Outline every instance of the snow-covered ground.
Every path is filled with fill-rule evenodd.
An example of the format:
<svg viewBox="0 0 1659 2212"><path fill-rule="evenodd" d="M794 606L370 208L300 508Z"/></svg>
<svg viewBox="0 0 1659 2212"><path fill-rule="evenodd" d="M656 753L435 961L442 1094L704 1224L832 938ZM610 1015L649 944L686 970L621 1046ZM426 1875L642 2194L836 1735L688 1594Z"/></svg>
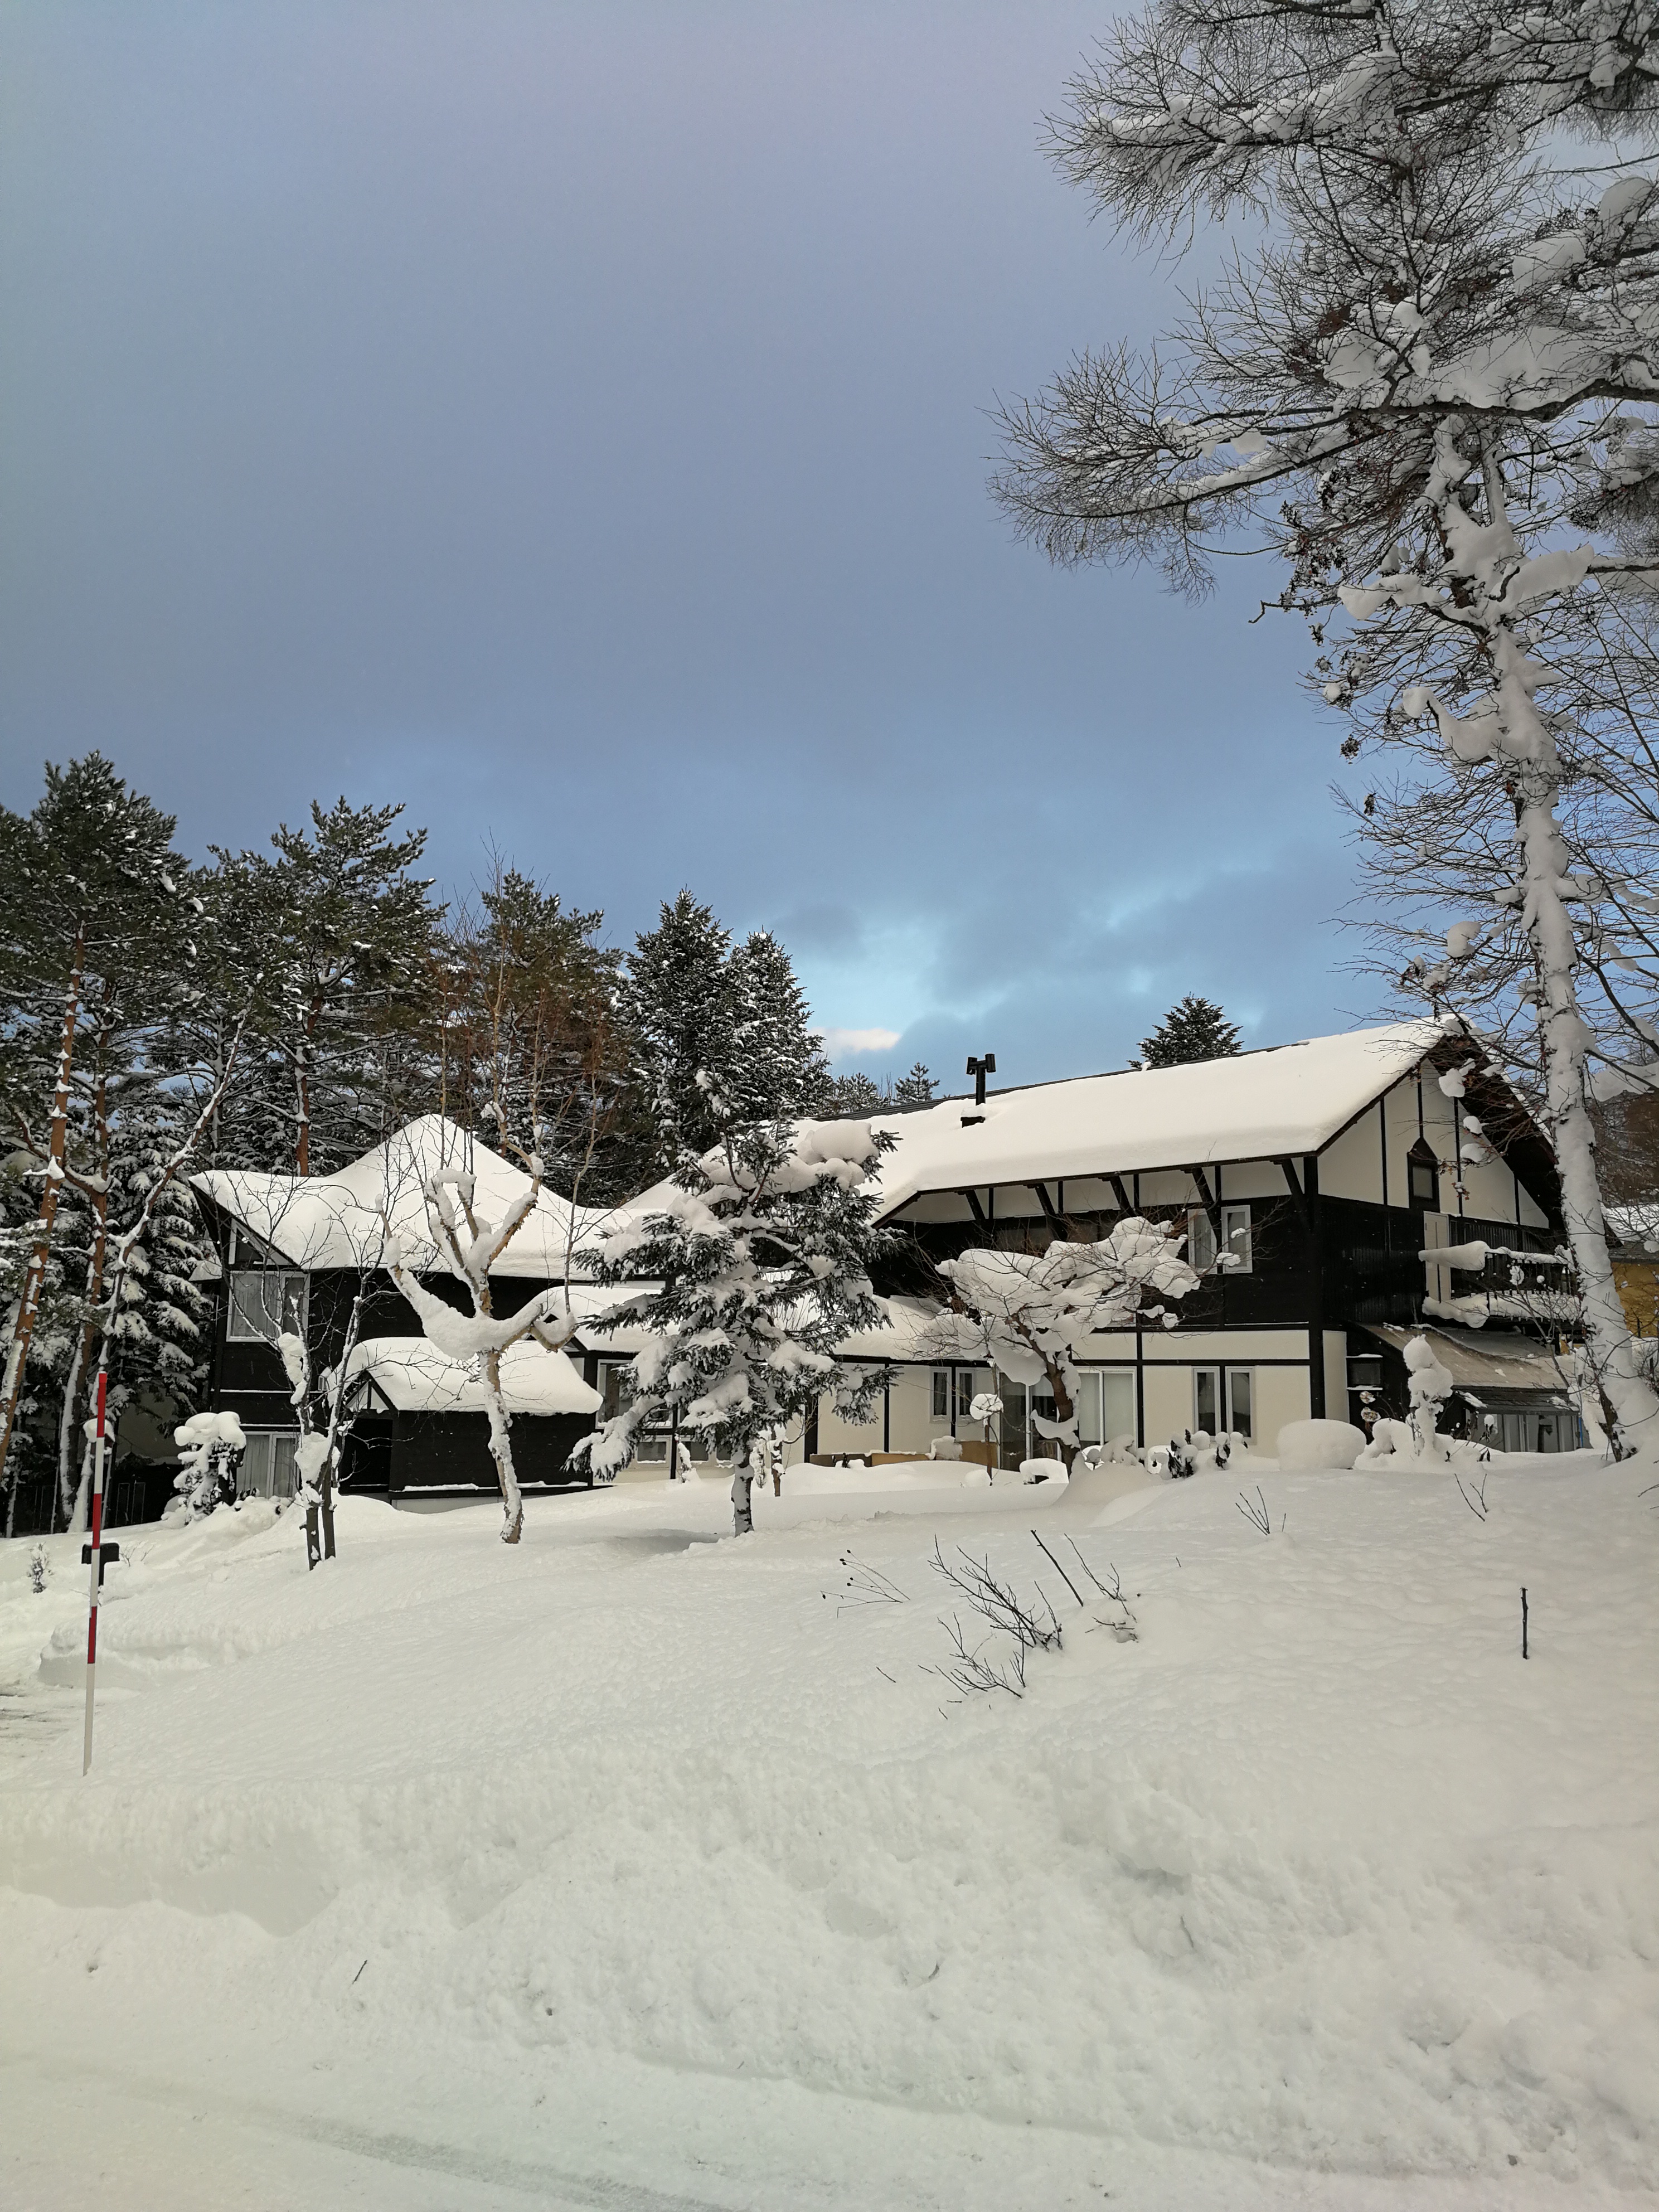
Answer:
<svg viewBox="0 0 1659 2212"><path fill-rule="evenodd" d="M307 1577L299 1528L258 1505L191 1529L131 1534L103 1615L97 1763L79 1774L84 1582L74 1547L59 1539L46 1594L30 1591L27 1541L0 1547L1 2202L21 2206L412 2208L1024 2207L1457 2208L1659 2203L1659 1525L1644 1474L1584 1456L1498 1466L1478 1521L1448 1477L1237 1471L1134 1489L1113 1468L1024 1514L958 1491L888 1517L774 1525L735 1543L720 1487L649 1486L532 1503L524 1544L502 1547L495 1503L420 1516L349 1500L337 1565ZM928 1563L935 1532L1053 1600L1065 1646L1030 1659L1026 1694L957 1700L940 1674L951 1595ZM1139 1632L1122 1641L1067 1540L1107 1580L1116 1565ZM1091 1600L1080 1608L1031 1536L1035 1527ZM1272 1521L1264 1537L1237 1508L1259 1481ZM1521 1585L1531 1598L1531 1658L1520 1656Z"/></svg>

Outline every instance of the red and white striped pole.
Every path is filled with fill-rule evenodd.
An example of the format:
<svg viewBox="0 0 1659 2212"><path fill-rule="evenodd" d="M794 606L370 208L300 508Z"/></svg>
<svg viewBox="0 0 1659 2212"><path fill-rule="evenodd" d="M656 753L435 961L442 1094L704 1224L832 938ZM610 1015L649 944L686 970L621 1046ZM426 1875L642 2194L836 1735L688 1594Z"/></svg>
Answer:
<svg viewBox="0 0 1659 2212"><path fill-rule="evenodd" d="M97 1626L100 1595L106 1384L107 1372L101 1364L97 1377L96 1416L90 1527L90 1589L86 1677L86 1700L83 1754L83 1775L89 1771L92 1758Z"/></svg>

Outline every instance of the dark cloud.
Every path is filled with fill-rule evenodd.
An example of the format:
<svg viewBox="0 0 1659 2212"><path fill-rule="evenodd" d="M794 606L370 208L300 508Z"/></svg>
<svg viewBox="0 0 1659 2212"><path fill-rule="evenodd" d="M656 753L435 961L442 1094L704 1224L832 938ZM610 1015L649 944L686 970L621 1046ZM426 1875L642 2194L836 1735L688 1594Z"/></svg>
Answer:
<svg viewBox="0 0 1659 2212"><path fill-rule="evenodd" d="M265 0L118 9L64 1L0 15L0 794L27 804L42 760L100 744L179 816L186 842L253 842L313 796L405 797L444 881L465 889L493 842L628 933L688 883L738 929L774 925L793 946L826 1024L901 1032L947 1057L991 1042L1036 1073L1119 1062L1172 995L1203 988L1282 1035L1331 1023L1344 996L1324 919L1343 897L1324 775L1334 751L1292 684L1301 639L1248 623L1256 579L1194 611L1139 575L1057 574L1011 540L984 495L993 395L1032 389L1079 343L1153 328L1170 307L1167 271L1114 250L1034 152L1040 119L1106 13L1098 4L581 6Z"/></svg>

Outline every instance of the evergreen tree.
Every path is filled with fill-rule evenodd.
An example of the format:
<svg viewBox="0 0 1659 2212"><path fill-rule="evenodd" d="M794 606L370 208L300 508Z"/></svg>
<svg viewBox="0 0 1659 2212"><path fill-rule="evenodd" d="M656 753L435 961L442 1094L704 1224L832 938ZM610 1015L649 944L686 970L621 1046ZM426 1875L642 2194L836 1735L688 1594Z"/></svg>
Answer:
<svg viewBox="0 0 1659 2212"><path fill-rule="evenodd" d="M894 1088L893 1096L896 1104L912 1108L927 1106L933 1103L938 1084L926 1064L917 1060L907 1074L899 1079Z"/></svg>
<svg viewBox="0 0 1659 2212"><path fill-rule="evenodd" d="M353 808L343 797L328 811L313 801L309 828L273 832L271 854L214 848L216 867L208 903L216 916L223 973L210 1019L234 1003L249 961L257 954L262 983L245 1066L220 1115L219 1155L229 1162L307 1174L327 1172L365 1152L417 1106L432 1077L414 1045L427 1009L437 911L429 902L430 883L413 873L425 848L425 830L394 835L402 806Z"/></svg>
<svg viewBox="0 0 1659 2212"><path fill-rule="evenodd" d="M736 1112L744 1119L793 1117L813 1112L822 1105L832 1079L820 1035L810 1027L810 1011L787 952L769 932L753 932L732 954L730 969L738 1024L731 1045L727 1085Z"/></svg>
<svg viewBox="0 0 1659 2212"><path fill-rule="evenodd" d="M1240 1048L1240 1030L1226 1019L1223 1008L1206 999L1189 994L1170 1010L1152 1036L1140 1042L1140 1065L1154 1068L1201 1062L1238 1054Z"/></svg>
<svg viewBox="0 0 1659 2212"><path fill-rule="evenodd" d="M636 1079L654 1130L655 1171L660 1174L705 1152L715 1140L718 1127L707 1088L697 1080L701 1073L728 1073L738 1012L730 964L731 935L686 889L662 905L657 928L640 934L627 963L623 1002L636 1053Z"/></svg>
<svg viewBox="0 0 1659 2212"><path fill-rule="evenodd" d="M155 1040L170 1010L190 988L191 908L179 890L187 871L172 845L174 821L126 786L99 753L59 769L47 765L45 794L27 817L0 817L0 971L9 986L0 1054L0 1104L21 1139L27 1179L39 1187L29 1244L7 1318L5 1384L0 1407L0 1465L8 1461L37 1330L48 1299L76 1291L53 1258L65 1193L74 1193L89 1211L85 1297L96 1305L108 1224L112 1123L120 1087L147 1074ZM56 1318L71 1329L76 1325L66 1308Z"/></svg>
<svg viewBox="0 0 1659 2212"><path fill-rule="evenodd" d="M822 1110L836 1118L848 1118L868 1115L880 1110L884 1102L880 1090L872 1079L860 1070L830 1079Z"/></svg>
<svg viewBox="0 0 1659 2212"><path fill-rule="evenodd" d="M646 1148L630 1091L631 1043L618 1015L621 954L596 944L603 913L565 909L560 897L512 869L501 869L475 911L459 913L447 926L440 963L438 1036L441 1109L495 1149L540 1156L548 1187L569 1199L592 1204L612 1203L639 1189Z"/></svg>
<svg viewBox="0 0 1659 2212"><path fill-rule="evenodd" d="M999 489L1022 527L1061 561L1154 557L1180 588L1204 590L1218 541L1278 555L1286 574L1279 605L1308 621L1317 654L1309 677L1326 704L1350 720L1345 755L1384 745L1405 766L1423 732L1437 745L1452 804L1504 833L1450 842L1430 823L1425 866L1477 860L1473 914L1446 932L1444 957L1416 963L1415 987L1439 1011L1470 981L1474 1034L1513 1063L1510 1036L1480 1017L1507 1004L1527 1025L1539 1109L1556 1152L1586 1346L1616 1457L1659 1433L1659 1398L1637 1369L1608 1249L1589 1104L1598 996L1609 1012L1632 956L1644 994L1659 971L1645 933L1651 882L1603 844L1607 875L1579 871L1571 830L1587 757L1641 786L1655 775L1650 730L1617 698L1597 599L1650 593L1659 466L1659 178L1642 173L1659 106L1650 12L1546 0L1529 10L1434 0L1320 9L1290 0L1159 0L1120 20L1054 135L1060 161L1123 227L1170 234L1201 204L1223 219L1247 210L1261 229L1161 346L1138 359L1126 344L1079 355L1041 398L1006 412L1010 462ZM1382 833L1416 837L1411 805L1370 817ZM1620 964L1586 992L1584 968L1606 949Z"/></svg>
<svg viewBox="0 0 1659 2212"><path fill-rule="evenodd" d="M807 1005L786 951L769 933L756 932L736 947L709 908L685 890L662 908L657 929L640 935L627 965L620 1006L635 1042L637 1087L656 1130L655 1170L660 1174L707 1152L732 1124L839 1110L820 1036L810 1029Z"/></svg>
<svg viewBox="0 0 1659 2212"><path fill-rule="evenodd" d="M877 1225L878 1195L872 1174L895 1139L861 1124L726 1123L720 1145L684 1168L662 1211L609 1238L600 1251L601 1279L617 1282L646 1276L662 1284L613 1311L606 1325L644 1329L649 1340L631 1363L628 1402L589 1444L595 1474L608 1480L632 1458L641 1430L669 1425L702 1437L708 1452L737 1470L732 1497L737 1532L747 1529L750 1467L775 1455L781 1430L833 1390L847 1419L864 1419L885 1370L838 1368L833 1350L850 1333L880 1322L869 1270L886 1237Z"/></svg>

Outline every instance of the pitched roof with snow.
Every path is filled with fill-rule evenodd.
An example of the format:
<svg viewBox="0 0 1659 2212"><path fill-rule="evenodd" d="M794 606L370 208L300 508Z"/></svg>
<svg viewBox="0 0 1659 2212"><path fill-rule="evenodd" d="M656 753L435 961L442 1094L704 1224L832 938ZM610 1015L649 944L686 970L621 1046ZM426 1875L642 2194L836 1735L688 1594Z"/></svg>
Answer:
<svg viewBox="0 0 1659 2212"><path fill-rule="evenodd" d="M1434 1021L1417 1021L1323 1037L1196 1064L1110 1073L991 1094L982 1108L957 1097L922 1111L873 1118L873 1126L891 1130L899 1141L880 1168L884 1212L891 1213L919 1194L1316 1153L1381 1094L1413 1070L1444 1033Z"/></svg>
<svg viewBox="0 0 1659 2212"><path fill-rule="evenodd" d="M390 1227L418 1273L440 1266L422 1192L426 1178L443 1170L465 1169L474 1176L474 1206L479 1216L497 1221L529 1186L526 1174L442 1115L419 1116L355 1162L331 1175L304 1177L240 1170L208 1170L191 1177L192 1186L290 1265L306 1269L380 1267ZM609 1218L599 1210L577 1206L545 1188L491 1272L502 1276L556 1280L565 1274L568 1253L580 1253Z"/></svg>
<svg viewBox="0 0 1659 2212"><path fill-rule="evenodd" d="M367 1376L394 1410L436 1413L487 1411L483 1389L471 1364L451 1360L421 1336L370 1339L355 1346L347 1365L348 1387ZM502 1396L508 1413L528 1415L592 1414L601 1405L600 1395L586 1382L565 1353L523 1339L502 1351L500 1365Z"/></svg>

